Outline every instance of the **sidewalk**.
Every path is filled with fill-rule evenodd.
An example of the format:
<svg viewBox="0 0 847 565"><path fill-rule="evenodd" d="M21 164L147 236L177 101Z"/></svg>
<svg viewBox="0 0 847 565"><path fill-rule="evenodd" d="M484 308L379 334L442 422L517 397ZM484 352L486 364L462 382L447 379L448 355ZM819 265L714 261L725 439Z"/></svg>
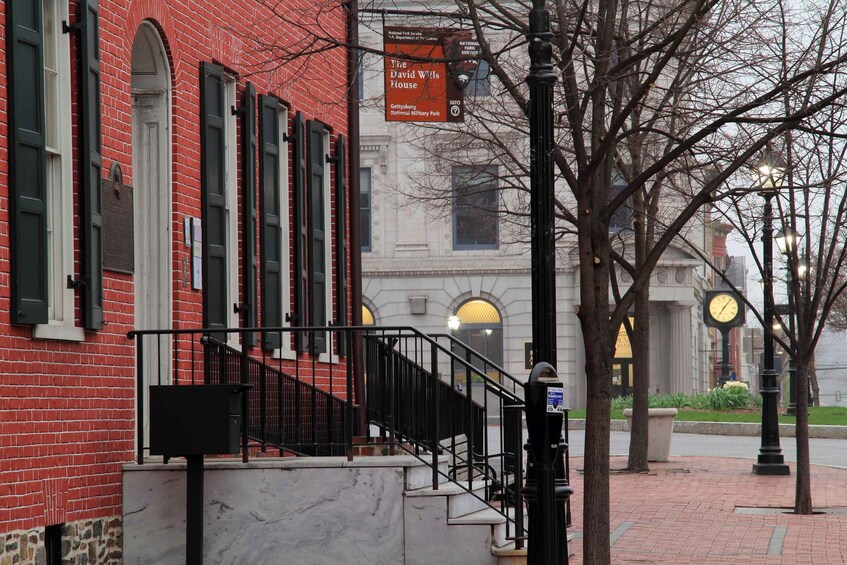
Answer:
<svg viewBox="0 0 847 565"><path fill-rule="evenodd" d="M650 463L650 473L636 474L613 472L626 466L626 457L612 457L610 478L612 563L667 564L757 563L766 564L847 564L847 469L812 466L812 498L816 510L828 512L811 516L799 516L779 512L780 507L790 511L793 504L796 475L794 465L790 463L791 475L778 477L758 476L752 473L753 459L684 456L671 458L667 463ZM573 523L569 531L575 534L569 564L582 563L583 497L583 458L571 458L571 482L575 493L571 500Z"/></svg>
<svg viewBox="0 0 847 565"><path fill-rule="evenodd" d="M676 420L674 424L673 433L681 433L734 436L761 436L761 423L711 422L681 421ZM809 425L809 438L847 439L847 426L819 425ZM795 424L779 423L779 437L795 437ZM630 431L626 420L610 420L610 431ZM569 430L585 430L585 419L570 419L569 424Z"/></svg>

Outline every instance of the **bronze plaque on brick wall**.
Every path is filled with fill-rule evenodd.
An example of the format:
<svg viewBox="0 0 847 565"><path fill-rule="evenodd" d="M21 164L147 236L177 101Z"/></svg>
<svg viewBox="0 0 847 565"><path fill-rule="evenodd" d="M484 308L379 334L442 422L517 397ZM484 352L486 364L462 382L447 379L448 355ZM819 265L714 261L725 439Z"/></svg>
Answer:
<svg viewBox="0 0 847 565"><path fill-rule="evenodd" d="M127 186L115 181L102 179L102 222L103 268L107 270L128 273L134 273L134 232L133 209L133 190L131 186Z"/></svg>

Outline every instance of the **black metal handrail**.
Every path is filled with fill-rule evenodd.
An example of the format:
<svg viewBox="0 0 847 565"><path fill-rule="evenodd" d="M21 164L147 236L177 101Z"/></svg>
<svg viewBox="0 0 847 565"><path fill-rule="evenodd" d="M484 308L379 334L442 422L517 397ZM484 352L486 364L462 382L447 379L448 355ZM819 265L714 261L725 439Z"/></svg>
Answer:
<svg viewBox="0 0 847 565"><path fill-rule="evenodd" d="M133 331L128 336L137 339L138 395L138 462L143 463L145 384L238 382L253 385L243 401L242 458L247 462L249 442L299 455L353 455L354 400L358 398L353 388L352 366L342 352L352 352L353 339L362 339L366 374L366 419L393 448L402 447L431 465L432 487L436 489L444 476L473 493L482 484L481 498L508 518L508 536L520 546L525 535L523 507L519 493L523 479L522 384L503 370L451 337L446 347L436 339L409 327L330 327L167 330ZM237 334L243 344L246 336L257 334L264 340L290 347L272 354L257 348L238 348L226 342ZM359 432L372 440L370 426ZM292 352L292 348L306 349L300 353ZM446 461L448 472L439 468Z"/></svg>
<svg viewBox="0 0 847 565"><path fill-rule="evenodd" d="M365 339L368 421L376 425L390 445L399 445L423 459L431 459L434 489L438 488L439 476L443 475L472 493L477 489L483 494L475 495L507 517L507 538L515 540L519 548L525 536L524 513L520 495L524 471L522 424L523 400L514 392L520 384L504 371L501 380L511 386L512 390L478 369L462 352L439 343L437 339L408 328L387 328L371 327ZM437 454L443 452L449 466L446 474L439 471Z"/></svg>
<svg viewBox="0 0 847 565"><path fill-rule="evenodd" d="M346 401L310 383L287 374L279 368L248 356L248 383L253 387L248 391L247 432L249 441L258 443L262 451L266 452L268 447L279 449L294 455L315 456L341 456L347 454L347 435L349 431L345 425L347 408ZM242 356L238 349L209 337L206 346L209 361L204 368L204 379L207 384L227 384L228 375L239 375Z"/></svg>

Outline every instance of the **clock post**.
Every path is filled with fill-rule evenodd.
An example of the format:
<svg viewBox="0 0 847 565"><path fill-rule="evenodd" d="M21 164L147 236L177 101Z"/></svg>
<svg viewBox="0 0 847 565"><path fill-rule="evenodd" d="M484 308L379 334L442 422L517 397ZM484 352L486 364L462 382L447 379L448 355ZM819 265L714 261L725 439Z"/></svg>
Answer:
<svg viewBox="0 0 847 565"><path fill-rule="evenodd" d="M730 327L721 327L720 329L722 341L722 366L721 375L719 381L719 386L723 387L725 383L729 381L729 333L731 329Z"/></svg>
<svg viewBox="0 0 847 565"><path fill-rule="evenodd" d="M704 321L707 326L720 330L722 343L722 357L721 374L716 380L716 385L722 387L729 379L730 359L729 342L729 336L731 329L744 323L745 316L743 301L735 291L727 290L714 290L706 292L703 308Z"/></svg>

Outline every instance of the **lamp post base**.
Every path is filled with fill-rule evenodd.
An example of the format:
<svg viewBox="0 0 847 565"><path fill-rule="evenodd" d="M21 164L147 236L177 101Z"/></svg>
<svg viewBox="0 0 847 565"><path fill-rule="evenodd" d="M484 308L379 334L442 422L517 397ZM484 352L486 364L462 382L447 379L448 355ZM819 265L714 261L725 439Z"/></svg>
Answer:
<svg viewBox="0 0 847 565"><path fill-rule="evenodd" d="M759 475L789 475L790 471L788 465L784 463L757 463L753 465L753 473Z"/></svg>

